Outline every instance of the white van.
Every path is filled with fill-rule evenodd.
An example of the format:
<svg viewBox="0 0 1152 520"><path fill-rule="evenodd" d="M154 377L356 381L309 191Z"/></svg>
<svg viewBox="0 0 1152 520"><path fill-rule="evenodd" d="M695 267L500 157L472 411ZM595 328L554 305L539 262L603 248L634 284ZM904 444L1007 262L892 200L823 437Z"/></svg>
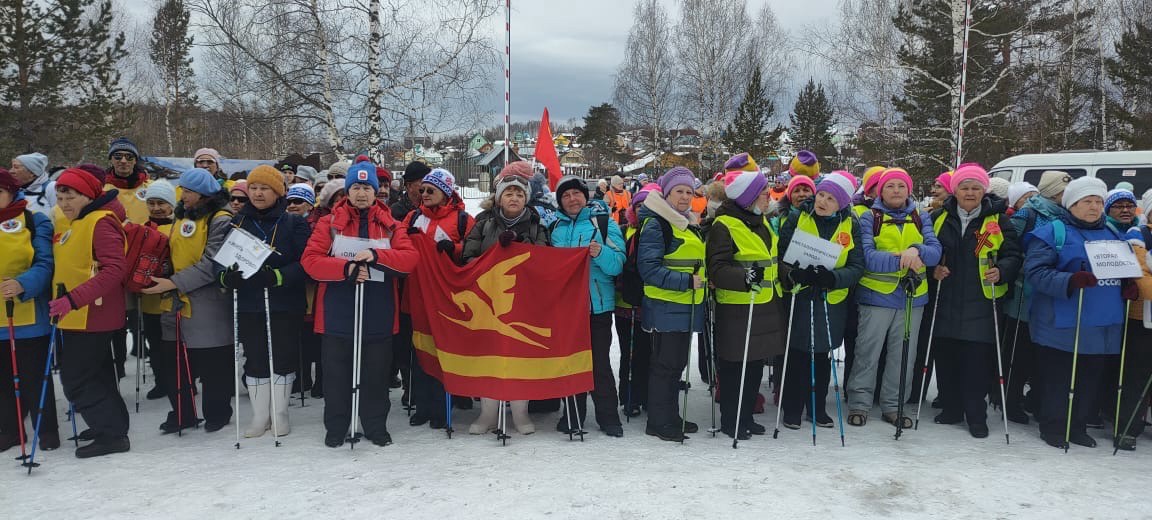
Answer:
<svg viewBox="0 0 1152 520"><path fill-rule="evenodd" d="M1050 170L1058 170L1066 172L1075 178L1087 175L1103 180L1111 190L1118 183L1124 181L1131 183L1134 187L1134 193L1138 199L1147 190L1152 187L1152 150L1138 151L1106 152L1096 151L1066 152L1047 154L1030 154L1011 157L1000 162L989 170L990 177L998 177L1006 179L1014 183L1024 181L1037 185L1043 172Z"/></svg>

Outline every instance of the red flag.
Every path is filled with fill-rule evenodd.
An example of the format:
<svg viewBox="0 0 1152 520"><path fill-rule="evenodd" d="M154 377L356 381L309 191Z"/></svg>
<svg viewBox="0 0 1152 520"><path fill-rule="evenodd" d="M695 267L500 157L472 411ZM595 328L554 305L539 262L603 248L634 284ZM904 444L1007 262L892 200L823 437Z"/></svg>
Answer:
<svg viewBox="0 0 1152 520"><path fill-rule="evenodd" d="M558 156L550 129L549 116L547 108L545 107L539 129L535 152L535 159L547 169L550 189L554 191L559 181L563 174L560 165Z"/></svg>
<svg viewBox="0 0 1152 520"><path fill-rule="evenodd" d="M556 295L562 295L565 301L584 302L589 298L589 257L586 250L542 247L516 243L506 247L496 246L462 268L452 263L447 256L437 252L433 241L414 236L414 243L425 259L409 279L407 290L416 292L422 302L412 306L413 340L419 362L425 372L441 381L448 393L505 400L548 399L590 391L593 387L589 316L584 305L557 305Z"/></svg>

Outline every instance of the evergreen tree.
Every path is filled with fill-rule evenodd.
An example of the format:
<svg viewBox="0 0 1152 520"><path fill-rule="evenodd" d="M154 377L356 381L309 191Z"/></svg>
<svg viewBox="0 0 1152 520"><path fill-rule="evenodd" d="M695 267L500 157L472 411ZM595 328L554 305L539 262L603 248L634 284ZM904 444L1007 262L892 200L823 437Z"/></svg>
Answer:
<svg viewBox="0 0 1152 520"><path fill-rule="evenodd" d="M832 142L832 128L835 112L825 93L823 85L818 85L811 78L799 95L790 118L789 136L795 149L799 150L804 149L814 152L825 166L832 166L837 156L837 151Z"/></svg>
<svg viewBox="0 0 1152 520"><path fill-rule="evenodd" d="M1145 149L1152 148L1152 77L1152 26L1135 21L1132 27L1126 30L1119 41L1115 44L1116 56L1107 60L1106 65L1109 74L1122 90L1125 102L1111 104L1111 108L1115 116L1122 124L1118 137L1133 149Z"/></svg>
<svg viewBox="0 0 1152 520"><path fill-rule="evenodd" d="M619 112L614 106L608 103L602 103L601 105L590 107L588 114L584 118L584 128L579 140L587 160L594 171L601 172L616 171L617 163L624 158L620 150L618 134L621 130L621 124Z"/></svg>
<svg viewBox="0 0 1152 520"><path fill-rule="evenodd" d="M124 97L119 85L118 61L125 56L123 33L113 33L112 0L52 0L47 3L33 0L0 0L0 154L11 155L33 150L47 153L56 162L79 159L87 154L101 156L116 128L124 126L116 107L123 106Z"/></svg>
<svg viewBox="0 0 1152 520"><path fill-rule="evenodd" d="M194 106L196 102L193 85L192 58L190 52L194 37L188 36L188 27L190 12L186 9L182 0L166 0L158 6L154 16L149 55L156 67L162 81L164 104L165 129L167 145L169 155L176 155L173 137L174 121L180 122L185 120L181 116L184 108Z"/></svg>
<svg viewBox="0 0 1152 520"><path fill-rule="evenodd" d="M734 121L727 126L723 138L723 144L731 154L746 152L758 160L764 160L775 150L782 128L778 126L769 131L769 124L775 112L774 103L768 97L766 88L762 84L760 66L754 66L743 99L738 107Z"/></svg>

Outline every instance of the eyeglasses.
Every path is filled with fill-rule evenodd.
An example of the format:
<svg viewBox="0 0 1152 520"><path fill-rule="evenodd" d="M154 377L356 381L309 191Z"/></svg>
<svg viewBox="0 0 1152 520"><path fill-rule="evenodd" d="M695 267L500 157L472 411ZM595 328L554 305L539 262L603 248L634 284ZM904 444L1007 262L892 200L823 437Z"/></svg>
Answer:
<svg viewBox="0 0 1152 520"><path fill-rule="evenodd" d="M376 195L376 199L381 200L386 200L389 198L389 194L386 192L378 192Z"/></svg>
<svg viewBox="0 0 1152 520"><path fill-rule="evenodd" d="M231 202L247 203L250 199L246 197L233 196L230 198Z"/></svg>
<svg viewBox="0 0 1152 520"><path fill-rule="evenodd" d="M296 205L305 204L309 202L303 199L293 198L287 200L287 204L292 205Z"/></svg>
<svg viewBox="0 0 1152 520"><path fill-rule="evenodd" d="M1131 211L1135 210L1136 206L1132 204L1113 204L1110 208L1123 211Z"/></svg>
<svg viewBox="0 0 1152 520"><path fill-rule="evenodd" d="M194 165L206 165L215 164L215 161L211 159L204 159L200 160L196 160Z"/></svg>
<svg viewBox="0 0 1152 520"><path fill-rule="evenodd" d="M128 162L135 161L136 158L135 155L128 153L117 153L111 155L111 159L115 161L121 161Z"/></svg>
<svg viewBox="0 0 1152 520"><path fill-rule="evenodd" d="M435 193L437 189L430 187L426 187L428 188L421 188L419 191L420 194L425 194L430 195Z"/></svg>

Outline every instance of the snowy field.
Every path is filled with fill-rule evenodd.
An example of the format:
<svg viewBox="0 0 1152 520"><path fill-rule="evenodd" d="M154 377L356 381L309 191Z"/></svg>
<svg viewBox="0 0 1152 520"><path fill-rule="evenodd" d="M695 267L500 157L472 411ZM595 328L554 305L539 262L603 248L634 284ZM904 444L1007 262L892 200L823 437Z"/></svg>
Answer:
<svg viewBox="0 0 1152 520"><path fill-rule="evenodd" d="M16 447L3 453L9 469L0 470L0 518L348 518L560 518L723 519L749 515L806 518L1152 518L1152 500L1148 493L1152 441L1145 437L1136 452L1113 456L1104 430L1090 430L1102 445L1094 450L1075 446L1067 455L1042 443L1034 426L1010 425L1012 445L1005 445L999 413L989 412L990 438L971 439L965 427L933 425L934 412L926 404L920 429L893 441L893 429L874 413L864 428L847 427L847 447L840 447L837 430L819 429L816 447L808 425L772 440L773 406L755 419L770 430L732 449L730 438L704 433L711 423L707 390L694 367L687 416L702 428L684 444L664 442L643 434L644 416L625 424L625 438L607 438L590 423L584 443L553 431L559 414L534 414L538 432L528 436L514 435L504 447L492 435L472 436L464 432L479 410L453 412L458 433L448 440L443 432L410 425L394 391L389 426L396 444L381 448L365 442L332 450L323 446L322 401L309 399L303 409L296 400L290 409L293 431L275 448L271 436L241 440L241 450L234 449L234 425L209 435L199 428L181 436L160 434L157 429L168 409L166 400L142 401L140 414L132 413L131 452L86 460L74 459L72 445L38 455L39 466L29 477L15 460ZM128 358L129 376L120 384L131 411L134 399L134 358ZM246 397L241 397L242 426L251 415ZM62 437L70 436L70 424L62 421ZM62 418L67 404L57 402ZM830 391L829 411L835 410Z"/></svg>
<svg viewBox="0 0 1152 520"><path fill-rule="evenodd" d="M730 438L704 433L711 422L707 389L694 365L687 416L702 428L684 444L663 442L643 434L644 416L626 422L624 439L607 438L591 423L584 443L553 431L559 414L534 415L538 433L528 436L514 435L504 447L491 435L471 436L464 432L479 410L454 411L457 434L452 439L427 427L410 427L395 391L389 429L396 444L382 449L365 442L332 450L323 446L322 401L309 399L303 409L297 400L290 409L293 431L275 448L271 436L242 440L240 450L234 449L234 425L212 434L195 429L180 437L158 433L168 408L166 400L141 402L140 414L132 413L131 452L86 460L74 459L72 445L37 455L43 465L30 476L10 458L19 452L14 448L2 454L9 467L0 466L0 519L158 518L187 519L278 518L502 518L689 519L772 518L1152 518L1149 471L1152 460L1152 440L1145 436L1136 451L1112 457L1108 433L1091 429L1101 446L1093 449L1074 446L1068 455L1041 442L1035 426L1010 425L1012 445L1005 445L999 412L989 412L990 437L973 440L964 426L933 425L934 410L924 407L920 431L909 431L897 442L876 409L865 428L846 427L847 447L840 446L837 430L819 429L816 447L807 422L800 431L784 430L772 440L773 406L755 420L769 427L769 435L752 437L733 451ZM128 358L129 375L120 388L133 409L135 358ZM240 419L245 426L251 414L246 397L241 397ZM63 438L70 435L70 423L61 422ZM469 210L475 212L478 200L469 198ZM828 411L836 413L831 390Z"/></svg>

